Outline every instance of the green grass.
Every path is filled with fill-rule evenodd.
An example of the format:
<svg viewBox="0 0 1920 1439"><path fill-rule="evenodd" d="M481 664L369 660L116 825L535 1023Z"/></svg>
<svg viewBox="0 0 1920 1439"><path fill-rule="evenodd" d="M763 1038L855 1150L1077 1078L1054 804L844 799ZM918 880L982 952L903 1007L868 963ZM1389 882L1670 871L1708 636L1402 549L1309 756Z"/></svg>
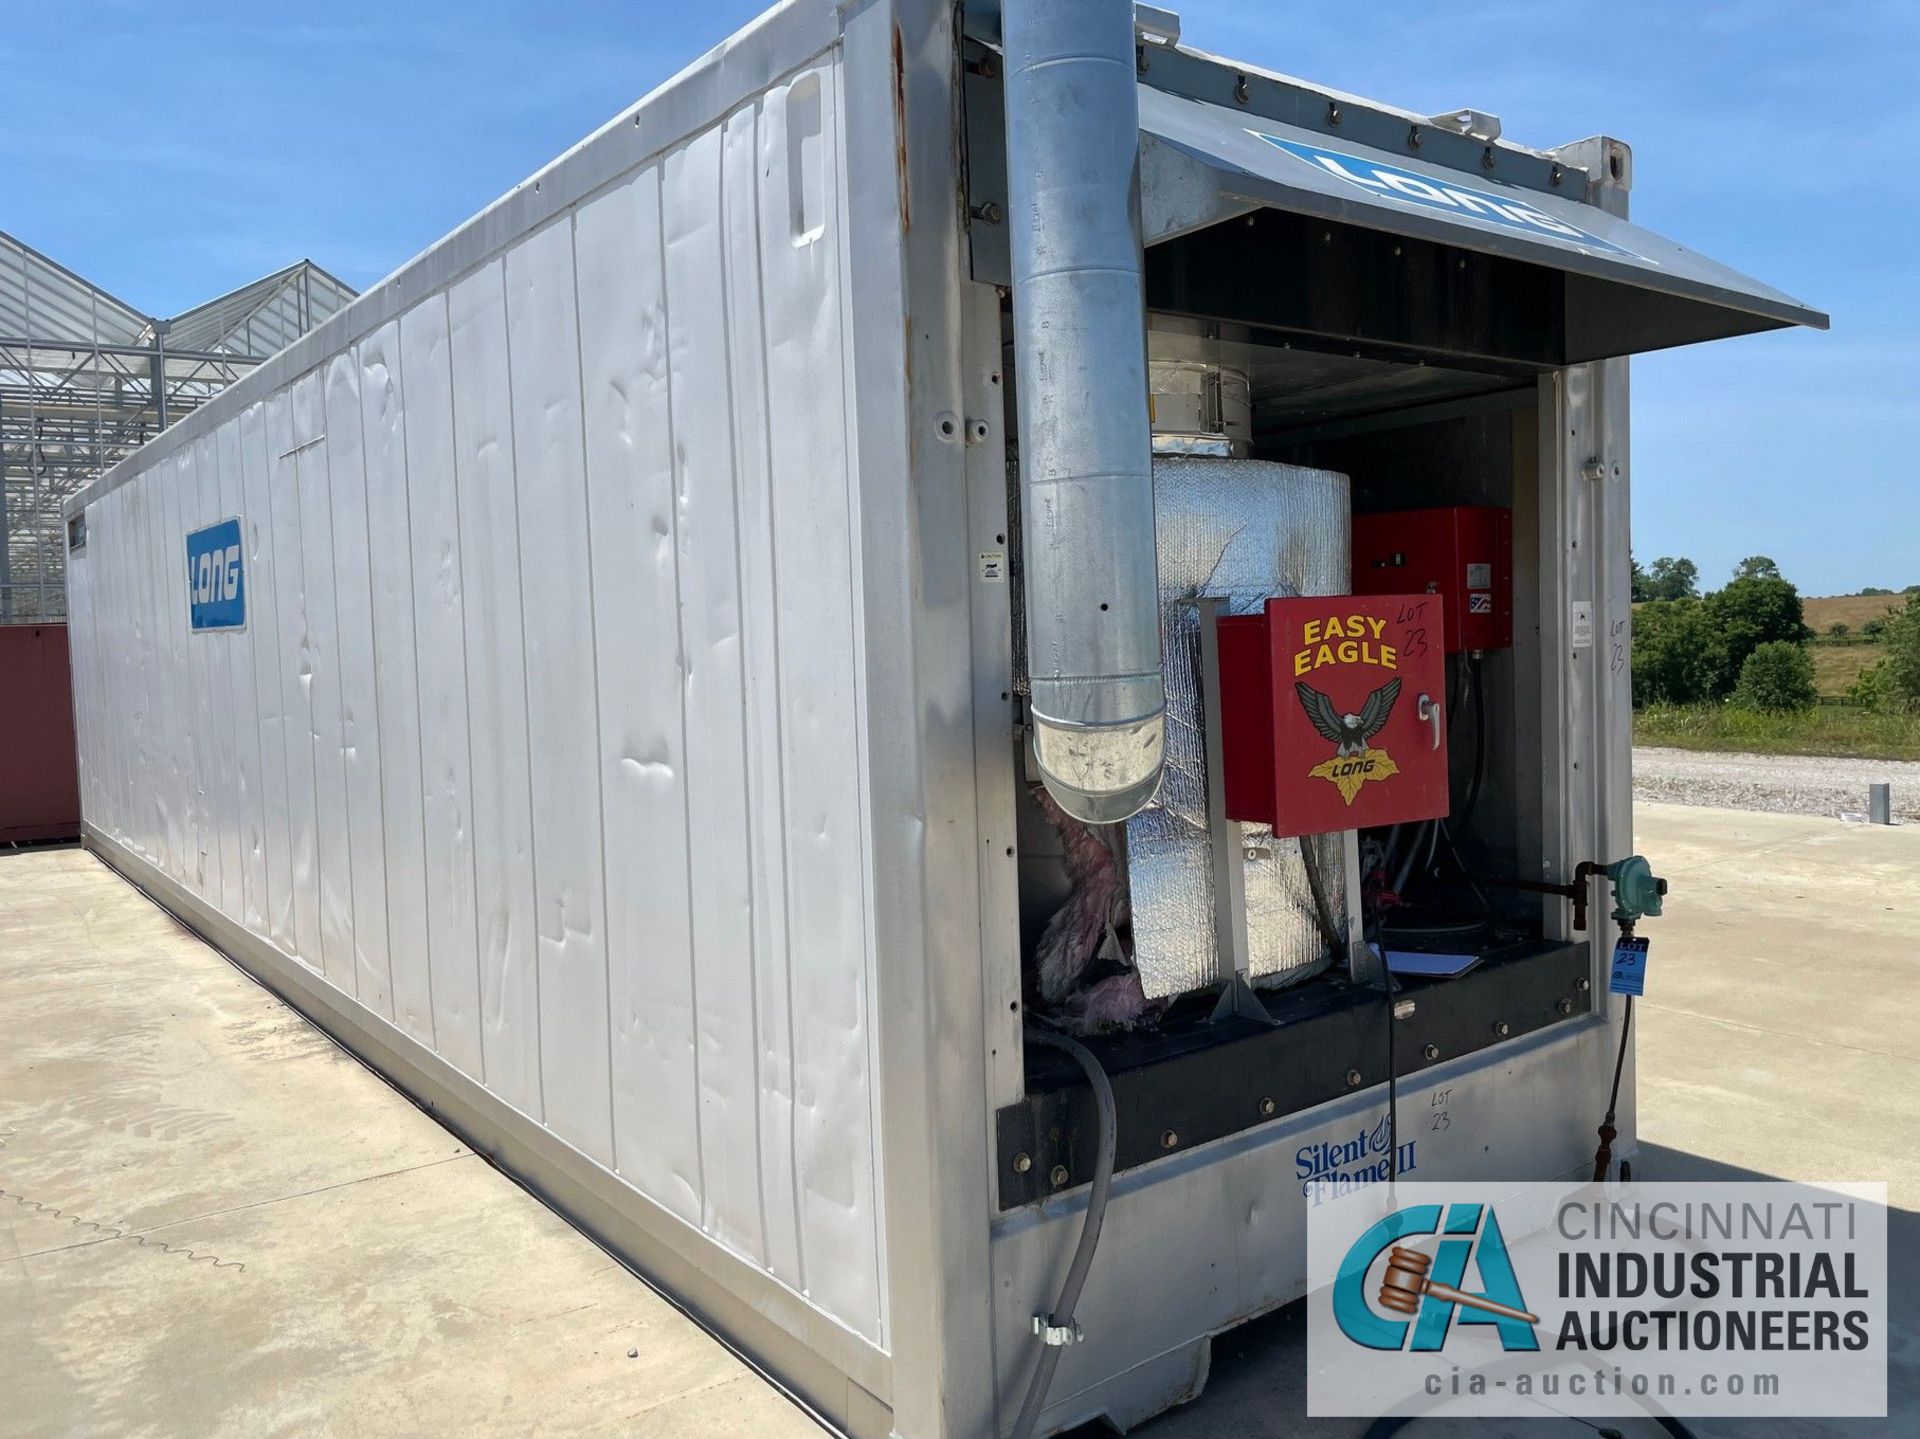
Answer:
<svg viewBox="0 0 1920 1439"><path fill-rule="evenodd" d="M1822 697L1843 698L1863 671L1887 654L1884 643L1851 639L1842 643L1818 638L1808 647L1815 666L1817 691Z"/></svg>
<svg viewBox="0 0 1920 1439"><path fill-rule="evenodd" d="M1920 714L1880 714L1854 706L1821 705L1799 713L1765 714L1735 709L1725 704L1685 706L1651 705L1634 713L1634 740L1638 744L1705 750L1920 760Z"/></svg>

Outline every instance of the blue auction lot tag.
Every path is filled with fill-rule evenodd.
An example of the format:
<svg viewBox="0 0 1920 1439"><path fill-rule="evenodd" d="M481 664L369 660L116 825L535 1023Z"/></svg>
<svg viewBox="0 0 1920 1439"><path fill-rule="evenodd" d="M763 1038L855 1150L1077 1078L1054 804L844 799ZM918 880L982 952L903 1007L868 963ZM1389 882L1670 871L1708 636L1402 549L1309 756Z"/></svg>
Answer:
<svg viewBox="0 0 1920 1439"><path fill-rule="evenodd" d="M1614 949L1608 988L1611 993L1638 996L1644 995L1644 989L1649 947L1649 941L1641 936L1621 939Z"/></svg>

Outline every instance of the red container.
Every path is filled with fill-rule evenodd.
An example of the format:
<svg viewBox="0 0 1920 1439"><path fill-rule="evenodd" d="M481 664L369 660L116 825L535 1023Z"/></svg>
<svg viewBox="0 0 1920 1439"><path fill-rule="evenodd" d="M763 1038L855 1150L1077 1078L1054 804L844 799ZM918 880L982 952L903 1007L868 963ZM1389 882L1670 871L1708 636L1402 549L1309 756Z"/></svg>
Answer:
<svg viewBox="0 0 1920 1439"><path fill-rule="evenodd" d="M67 628L63 625L0 625L0 844L77 838L80 831L80 808Z"/></svg>
<svg viewBox="0 0 1920 1439"><path fill-rule="evenodd" d="M1446 653L1508 648L1512 645L1511 516L1507 509L1487 506L1461 506L1353 516L1352 525L1352 589L1358 595L1437 594L1443 599L1447 620L1443 635Z"/></svg>
<svg viewBox="0 0 1920 1439"><path fill-rule="evenodd" d="M1223 617L1218 622L1223 777L1227 818L1270 825L1278 836L1325 833L1432 818L1448 813L1449 799L1444 694L1443 601L1436 595L1273 598L1261 614Z"/></svg>

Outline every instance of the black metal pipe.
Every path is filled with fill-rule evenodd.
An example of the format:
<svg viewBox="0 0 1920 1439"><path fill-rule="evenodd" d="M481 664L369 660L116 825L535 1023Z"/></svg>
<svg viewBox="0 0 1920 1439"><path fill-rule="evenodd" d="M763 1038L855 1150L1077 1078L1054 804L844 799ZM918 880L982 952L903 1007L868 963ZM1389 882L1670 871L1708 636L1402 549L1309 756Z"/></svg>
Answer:
<svg viewBox="0 0 1920 1439"><path fill-rule="evenodd" d="M1574 908L1573 927L1576 932L1584 932L1587 927L1590 896L1590 881L1594 876L1606 874L1606 865L1591 861L1582 861L1576 867L1574 881L1562 884L1503 876L1465 875L1469 883L1562 897L1569 900Z"/></svg>

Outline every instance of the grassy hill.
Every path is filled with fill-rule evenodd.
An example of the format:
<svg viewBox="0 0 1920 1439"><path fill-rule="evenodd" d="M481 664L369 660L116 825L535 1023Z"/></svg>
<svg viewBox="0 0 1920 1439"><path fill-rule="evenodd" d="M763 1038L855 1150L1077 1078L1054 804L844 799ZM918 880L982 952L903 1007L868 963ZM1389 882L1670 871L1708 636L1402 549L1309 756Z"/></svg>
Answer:
<svg viewBox="0 0 1920 1439"><path fill-rule="evenodd" d="M1878 618L1904 603L1904 596L1848 596L1810 597L1803 601L1805 621L1815 636L1811 651L1815 665L1817 690L1823 698L1842 698L1864 670L1884 656L1884 645L1861 637L1859 631L1870 620ZM1836 622L1849 626L1849 636L1837 638L1827 634Z"/></svg>
<svg viewBox="0 0 1920 1439"><path fill-rule="evenodd" d="M1869 620L1882 616L1890 609L1900 607L1904 602L1904 596L1878 596L1845 595L1829 597L1808 597L1803 600L1806 624L1822 637L1834 623L1846 623L1855 633Z"/></svg>
<svg viewBox="0 0 1920 1439"><path fill-rule="evenodd" d="M1864 670L1884 656L1884 647L1878 643L1834 643L1817 639L1809 649L1814 662L1816 690L1823 698L1839 698L1845 696Z"/></svg>

